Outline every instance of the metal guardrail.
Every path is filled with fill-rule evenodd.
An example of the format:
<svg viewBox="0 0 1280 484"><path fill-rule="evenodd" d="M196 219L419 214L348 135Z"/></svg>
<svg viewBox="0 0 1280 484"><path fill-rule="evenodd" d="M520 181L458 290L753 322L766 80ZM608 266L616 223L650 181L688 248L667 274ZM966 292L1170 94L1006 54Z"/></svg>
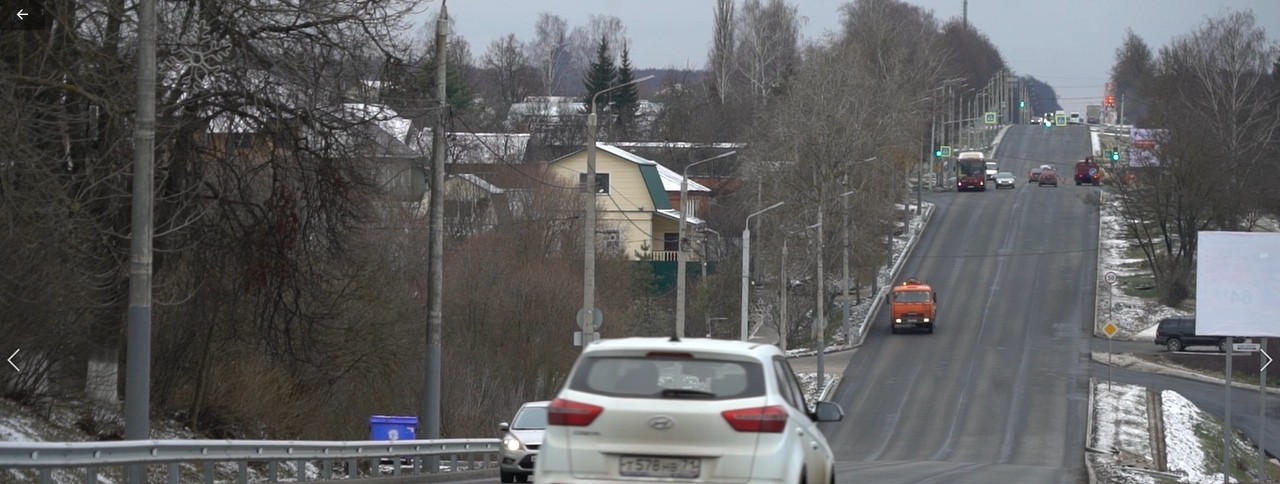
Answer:
<svg viewBox="0 0 1280 484"><path fill-rule="evenodd" d="M83 468L84 482L97 483L98 469L138 464L166 466L167 483L179 484L183 464L203 463L202 479L207 484L215 483L217 463L235 463L237 468L233 482L244 484L249 482L249 465L253 463L266 467L266 482L279 482L281 467L292 471L287 473L298 482L307 480L308 463L319 468L319 479L333 479L336 473L349 479L377 478L384 475L382 467L390 467L390 476L401 476L406 468L414 475L463 470L487 469L496 466L500 438L395 441L266 441L244 440L155 440L55 443L19 442L0 442L0 471L33 469L38 471L38 483L51 484L53 471L59 469L76 473ZM391 466L381 465L382 460L391 460ZM370 464L362 468L362 461Z"/></svg>

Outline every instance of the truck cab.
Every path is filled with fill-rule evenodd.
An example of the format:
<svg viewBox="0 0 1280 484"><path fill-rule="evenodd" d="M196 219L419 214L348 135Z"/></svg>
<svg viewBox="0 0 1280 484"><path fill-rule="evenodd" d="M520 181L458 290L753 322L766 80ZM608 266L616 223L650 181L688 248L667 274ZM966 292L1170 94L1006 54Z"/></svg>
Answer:
<svg viewBox="0 0 1280 484"><path fill-rule="evenodd" d="M936 316L936 309L937 301L936 294L929 285L916 278L909 278L893 287L886 299L886 304L890 306L890 321L892 333L896 334L906 330L922 329L932 335Z"/></svg>
<svg viewBox="0 0 1280 484"><path fill-rule="evenodd" d="M1096 186L1100 184L1102 173L1102 169L1094 160L1092 156L1088 156L1082 161L1076 163L1074 177L1076 185L1089 184Z"/></svg>

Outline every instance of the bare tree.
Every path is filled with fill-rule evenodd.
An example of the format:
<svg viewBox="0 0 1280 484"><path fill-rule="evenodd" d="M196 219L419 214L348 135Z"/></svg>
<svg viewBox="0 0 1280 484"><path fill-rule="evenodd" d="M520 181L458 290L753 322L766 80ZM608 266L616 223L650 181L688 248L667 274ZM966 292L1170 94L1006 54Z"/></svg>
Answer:
<svg viewBox="0 0 1280 484"><path fill-rule="evenodd" d="M543 96L550 96L558 93L560 85L560 71L564 68L568 58L568 37L566 20L559 16L546 12L541 12L535 27L535 39L527 46L529 51L528 56L536 65L541 83Z"/></svg>
<svg viewBox="0 0 1280 484"><path fill-rule="evenodd" d="M513 33L495 40L491 43L483 58L482 62L489 75L492 76L493 94L488 101L498 120L505 120L512 104L520 102L531 92L531 82L532 67L521 43Z"/></svg>
<svg viewBox="0 0 1280 484"><path fill-rule="evenodd" d="M600 14L592 14L587 25L575 27L568 39L569 49L569 55L572 67L570 70L575 76L582 77L596 57L596 50L602 38L606 40L610 48L609 54L615 66L619 61L619 55L623 46L629 45L630 41L626 34L626 28L618 17Z"/></svg>
<svg viewBox="0 0 1280 484"><path fill-rule="evenodd" d="M785 82L788 72L794 67L797 57L801 21L797 7L783 0L768 0L767 4L762 0L745 0L734 34L737 40L735 51L737 69L745 78L756 102L764 102L770 93Z"/></svg>
<svg viewBox="0 0 1280 484"><path fill-rule="evenodd" d="M1139 88L1150 83L1154 63L1153 54L1145 41L1130 29L1127 29L1122 45L1115 51L1115 60L1111 73L1111 79L1115 86L1118 100L1123 95L1126 119L1134 120L1142 120L1150 108Z"/></svg>
<svg viewBox="0 0 1280 484"><path fill-rule="evenodd" d="M734 35L735 23L734 12L735 0L717 0L714 10L715 22L713 33L713 42L708 63L714 79L714 87L721 103L725 102L731 90L730 84L734 69L733 65L735 41Z"/></svg>
<svg viewBox="0 0 1280 484"><path fill-rule="evenodd" d="M1266 189L1258 176L1266 172L1268 156L1280 125L1280 115L1267 104L1271 94L1265 77L1277 52L1275 44L1268 40L1250 12L1233 12L1209 19L1196 31L1175 39L1161 50L1150 81L1138 89L1153 102L1146 122L1163 129L1153 154L1158 162L1139 167L1135 185L1119 183L1123 213L1132 236L1138 241L1153 272L1162 303L1176 306L1190 295L1198 230L1237 230L1264 209L1254 194Z"/></svg>

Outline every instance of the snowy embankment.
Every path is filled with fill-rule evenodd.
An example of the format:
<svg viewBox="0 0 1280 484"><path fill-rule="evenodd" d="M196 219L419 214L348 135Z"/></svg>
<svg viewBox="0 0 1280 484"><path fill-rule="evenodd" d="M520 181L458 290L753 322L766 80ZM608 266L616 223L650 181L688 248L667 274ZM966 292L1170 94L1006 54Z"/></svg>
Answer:
<svg viewBox="0 0 1280 484"><path fill-rule="evenodd" d="M1151 484L1170 482L1211 484L1223 481L1220 462L1206 448L1206 440L1220 439L1220 422L1174 391L1154 392L1143 387L1096 381L1092 384L1095 397L1088 458L1096 473L1096 483ZM1232 459L1250 462L1256 461L1256 450L1237 433L1233 439L1233 454L1248 457ZM1163 448L1163 457L1152 447L1154 442ZM1156 470L1162 457L1165 463L1165 471ZM1150 413L1150 408L1159 408L1159 414Z"/></svg>
<svg viewBox="0 0 1280 484"><path fill-rule="evenodd" d="M1101 206L1099 236L1098 277L1098 299L1096 303L1095 334L1102 335L1102 329L1109 320L1120 330L1114 335L1114 339L1127 340L1153 341L1157 324L1162 319L1173 317L1191 317L1189 312L1165 306L1154 301L1124 294L1124 277L1151 273L1145 266L1146 259L1126 257L1126 253L1133 244L1123 236L1126 232L1124 221L1120 213L1120 200L1112 193L1101 190ZM1108 273L1115 274L1116 282L1110 285L1106 279Z"/></svg>

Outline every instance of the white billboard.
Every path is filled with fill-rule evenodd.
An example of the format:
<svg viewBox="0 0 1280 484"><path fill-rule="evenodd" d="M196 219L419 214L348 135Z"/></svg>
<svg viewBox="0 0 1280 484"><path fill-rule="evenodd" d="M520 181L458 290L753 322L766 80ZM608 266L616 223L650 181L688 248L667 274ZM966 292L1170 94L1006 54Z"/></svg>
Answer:
<svg viewBox="0 0 1280 484"><path fill-rule="evenodd" d="M1148 167L1160 165L1158 157L1160 143L1168 136L1168 130L1162 129L1148 129L1130 128L1130 144L1128 158L1130 167Z"/></svg>
<svg viewBox="0 0 1280 484"><path fill-rule="evenodd" d="M1280 242L1280 233L1200 231L1198 235L1198 251L1196 263L1196 332L1203 335L1253 337L1280 337Z"/></svg>

